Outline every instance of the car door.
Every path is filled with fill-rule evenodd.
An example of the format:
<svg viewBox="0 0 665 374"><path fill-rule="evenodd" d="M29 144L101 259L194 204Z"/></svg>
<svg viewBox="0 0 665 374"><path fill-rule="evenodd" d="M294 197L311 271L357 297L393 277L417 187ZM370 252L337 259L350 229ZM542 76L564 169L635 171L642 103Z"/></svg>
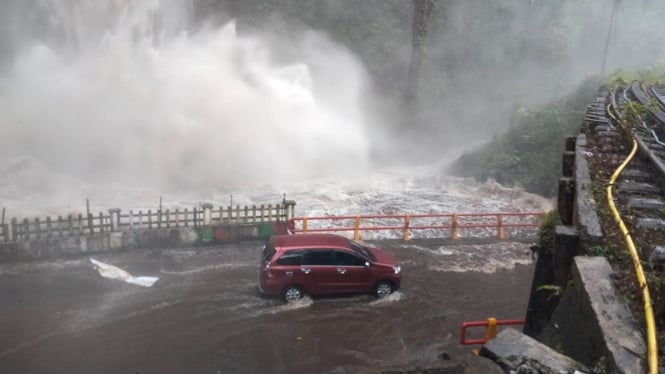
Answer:
<svg viewBox="0 0 665 374"><path fill-rule="evenodd" d="M301 271L302 258L304 253L304 250L290 250L281 254L281 255L275 262L271 270L272 275L277 278L281 288L291 284L302 285L307 279Z"/></svg>
<svg viewBox="0 0 665 374"><path fill-rule="evenodd" d="M343 251L335 250L333 253L335 264L335 268L337 275L335 287L346 292L364 292L372 288L371 281L371 272L365 265L366 260L353 254Z"/></svg>
<svg viewBox="0 0 665 374"><path fill-rule="evenodd" d="M331 249L321 248L309 249L305 251L301 268L302 273L304 273L306 278L306 287L310 293L315 294L334 293L337 272L334 263L333 254Z"/></svg>

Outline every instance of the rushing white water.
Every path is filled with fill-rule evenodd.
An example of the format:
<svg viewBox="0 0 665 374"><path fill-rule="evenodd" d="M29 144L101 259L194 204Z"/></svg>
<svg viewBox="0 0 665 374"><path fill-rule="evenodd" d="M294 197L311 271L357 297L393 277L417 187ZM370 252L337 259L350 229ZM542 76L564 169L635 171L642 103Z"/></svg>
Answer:
<svg viewBox="0 0 665 374"><path fill-rule="evenodd" d="M309 31L283 37L236 34L235 23L192 29L188 2L122 0L111 2L85 1L43 1L30 4L39 20L25 20L25 41L0 72L0 206L7 208L7 217L83 213L87 197L93 212L110 208L155 208L163 197L163 207L191 207L207 201L219 205L277 203L285 196L298 202L297 215L421 212L547 210L550 201L493 184L440 176L440 166L376 168L369 158L376 127L367 111L367 81L363 67L349 51L320 34ZM44 23L41 35L28 29Z"/></svg>

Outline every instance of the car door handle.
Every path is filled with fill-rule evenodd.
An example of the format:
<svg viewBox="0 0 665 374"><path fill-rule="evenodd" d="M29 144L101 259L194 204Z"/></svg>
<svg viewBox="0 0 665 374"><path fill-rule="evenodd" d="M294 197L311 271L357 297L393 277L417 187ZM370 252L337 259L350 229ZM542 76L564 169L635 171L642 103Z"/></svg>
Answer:
<svg viewBox="0 0 665 374"><path fill-rule="evenodd" d="M309 274L311 271L311 269L307 268L301 268L301 271L305 273L305 274Z"/></svg>
<svg viewBox="0 0 665 374"><path fill-rule="evenodd" d="M344 274L346 273L346 269L340 268L338 268L337 271L339 274Z"/></svg>

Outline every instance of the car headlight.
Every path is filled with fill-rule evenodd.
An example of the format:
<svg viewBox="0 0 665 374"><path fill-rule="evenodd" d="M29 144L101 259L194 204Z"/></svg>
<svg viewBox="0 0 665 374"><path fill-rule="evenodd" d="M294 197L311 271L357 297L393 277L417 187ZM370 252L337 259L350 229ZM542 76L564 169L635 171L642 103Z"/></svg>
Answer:
<svg viewBox="0 0 665 374"><path fill-rule="evenodd" d="M401 271L401 267L398 265L392 267L395 274L399 274Z"/></svg>

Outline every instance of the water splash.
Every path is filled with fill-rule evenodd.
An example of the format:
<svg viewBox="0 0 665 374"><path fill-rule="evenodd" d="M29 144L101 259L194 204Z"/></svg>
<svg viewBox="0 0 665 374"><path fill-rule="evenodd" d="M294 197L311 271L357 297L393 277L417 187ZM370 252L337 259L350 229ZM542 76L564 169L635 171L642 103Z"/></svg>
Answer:
<svg viewBox="0 0 665 374"><path fill-rule="evenodd" d="M262 312L270 314L276 314L280 313L293 311L311 307L314 303L313 299L305 295L302 299L284 304L275 307L267 310L262 310Z"/></svg>
<svg viewBox="0 0 665 374"><path fill-rule="evenodd" d="M34 17L42 17L44 35L28 29L31 41L21 46L10 65L0 72L0 157L7 162L0 171L18 167L23 176L22 184L54 185L78 195L86 182L156 189L163 191L199 189L203 186L234 187L311 177L324 174L344 174L348 169L363 170L368 160L369 146L364 132L366 120L364 116L365 72L354 56L322 35L306 30L299 38L284 40L272 37L270 43L258 36L236 34L234 21L220 27L190 28L191 6L186 2L124 0L111 2L73 2L45 1L25 5L35 8ZM280 49L279 61L273 54Z"/></svg>

